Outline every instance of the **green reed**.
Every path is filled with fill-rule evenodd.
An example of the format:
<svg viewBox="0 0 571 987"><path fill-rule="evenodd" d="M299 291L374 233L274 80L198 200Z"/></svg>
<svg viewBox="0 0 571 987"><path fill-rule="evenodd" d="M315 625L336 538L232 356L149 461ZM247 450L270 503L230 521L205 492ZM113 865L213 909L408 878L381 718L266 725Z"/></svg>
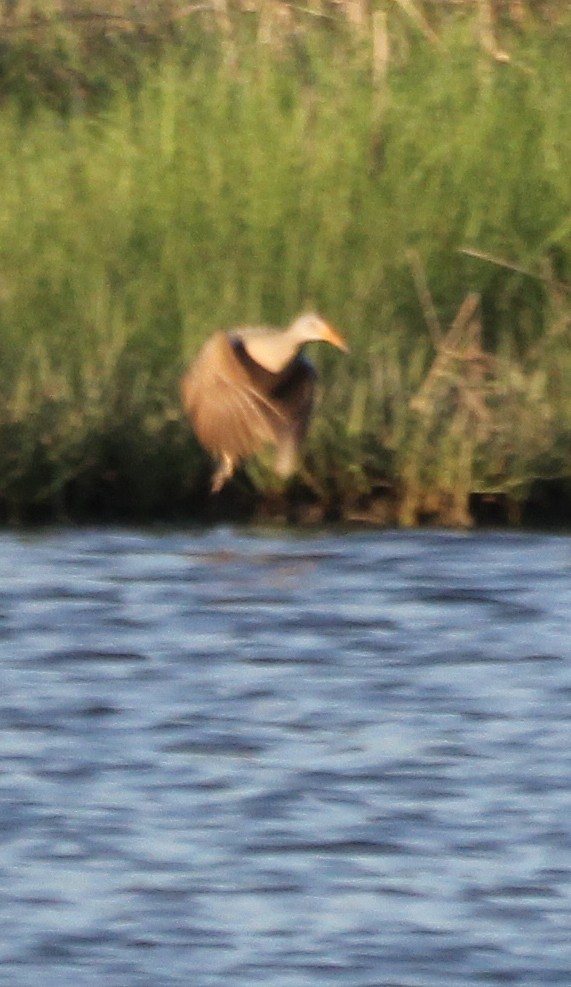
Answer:
<svg viewBox="0 0 571 987"><path fill-rule="evenodd" d="M192 508L193 491L203 489L205 464L178 411L177 378L185 362L212 329L244 322L286 323L301 308L313 306L339 325L351 340L351 358L318 352L324 392L308 446L304 481L315 496L341 513L355 516L386 488L394 489L399 520L412 524L425 514L463 521L470 492L522 494L535 477L565 474L571 418L570 296L571 268L571 126L569 61L563 31L553 26L510 37L509 61L497 60L480 48L471 18L452 18L440 29L438 46L401 20L389 23L390 60L380 68L372 35L312 26L265 43L248 19L229 35L191 31L136 56L136 73L106 68L105 97L96 110L77 103L60 113L39 98L24 110L14 94L0 108L0 396L0 500L10 518L54 511L160 514ZM455 315L469 291L480 295L478 346L490 357L481 367L464 342L420 412L413 405Z"/></svg>

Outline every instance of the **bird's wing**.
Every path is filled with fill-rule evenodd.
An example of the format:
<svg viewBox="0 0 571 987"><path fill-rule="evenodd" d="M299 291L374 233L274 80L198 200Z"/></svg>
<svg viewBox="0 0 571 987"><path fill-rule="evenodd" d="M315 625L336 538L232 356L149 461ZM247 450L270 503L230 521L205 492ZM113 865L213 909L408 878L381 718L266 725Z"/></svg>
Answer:
<svg viewBox="0 0 571 987"><path fill-rule="evenodd" d="M237 357L226 333L216 333L204 346L183 378L182 389L183 406L195 429L197 436L206 449L216 455L228 454L234 461L251 455L268 442L274 442L283 416L279 408L256 387L247 370Z"/></svg>

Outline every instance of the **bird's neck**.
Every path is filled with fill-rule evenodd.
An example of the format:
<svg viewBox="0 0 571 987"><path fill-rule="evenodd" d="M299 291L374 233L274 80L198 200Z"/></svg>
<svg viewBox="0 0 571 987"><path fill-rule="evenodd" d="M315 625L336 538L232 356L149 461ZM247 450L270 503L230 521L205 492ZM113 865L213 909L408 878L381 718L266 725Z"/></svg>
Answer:
<svg viewBox="0 0 571 987"><path fill-rule="evenodd" d="M286 331L285 332L244 334L242 342L250 358L263 368L272 373L280 373L290 364L297 354L301 345L298 337Z"/></svg>

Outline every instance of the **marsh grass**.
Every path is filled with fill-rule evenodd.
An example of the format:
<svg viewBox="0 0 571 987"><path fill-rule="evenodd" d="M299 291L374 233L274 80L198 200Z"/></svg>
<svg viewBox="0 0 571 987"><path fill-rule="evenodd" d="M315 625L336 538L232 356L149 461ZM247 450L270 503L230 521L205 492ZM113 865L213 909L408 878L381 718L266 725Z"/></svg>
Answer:
<svg viewBox="0 0 571 987"><path fill-rule="evenodd" d="M248 322L284 323L306 305L325 313L351 338L351 357L317 351L323 389L300 483L332 514L360 517L389 490L394 501L393 518L409 525L427 517L467 524L470 494L523 498L536 477L568 476L571 405L570 297L571 269L571 146L570 71L565 31L557 24L510 35L509 61L500 61L481 50L476 16L449 17L439 28L437 46L402 15L389 17L391 58L380 73L373 35L307 26L267 44L255 11L227 31L180 31L156 45L130 48L123 37L116 63L105 63L101 101L94 109L80 100L57 107L35 96L25 106L15 92L0 106L0 498L6 517L102 513L149 517L193 510L205 486L205 462L178 411L177 378L187 360L212 329ZM477 298L475 331L445 349L450 329L467 296Z"/></svg>

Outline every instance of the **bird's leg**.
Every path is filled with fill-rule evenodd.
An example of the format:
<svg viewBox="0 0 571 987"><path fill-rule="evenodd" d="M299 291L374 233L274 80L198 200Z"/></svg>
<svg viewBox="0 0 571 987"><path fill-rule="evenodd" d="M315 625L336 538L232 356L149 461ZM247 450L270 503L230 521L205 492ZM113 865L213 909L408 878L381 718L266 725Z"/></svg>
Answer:
<svg viewBox="0 0 571 987"><path fill-rule="evenodd" d="M234 463L232 459L227 453L223 453L219 464L212 478L211 487L211 493L215 494L220 492L225 483L230 479L234 472Z"/></svg>
<svg viewBox="0 0 571 987"><path fill-rule="evenodd" d="M288 432L282 435L277 446L277 453L274 468L275 473L282 479L287 479L296 471L298 454L298 444L293 434Z"/></svg>

